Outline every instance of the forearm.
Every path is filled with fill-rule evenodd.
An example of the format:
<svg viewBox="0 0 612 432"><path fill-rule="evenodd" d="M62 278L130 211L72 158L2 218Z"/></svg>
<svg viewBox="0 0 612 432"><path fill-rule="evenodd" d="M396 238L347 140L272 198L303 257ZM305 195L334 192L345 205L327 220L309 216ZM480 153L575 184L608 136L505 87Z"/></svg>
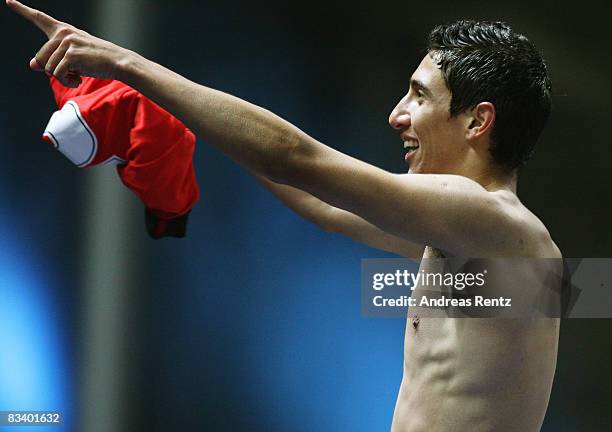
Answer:
<svg viewBox="0 0 612 432"><path fill-rule="evenodd" d="M251 173L261 185L262 185L289 208L304 218L314 223L324 230L330 232L337 231L332 219L333 207L319 199L308 193L290 186L276 183L262 176L255 173Z"/></svg>
<svg viewBox="0 0 612 432"><path fill-rule="evenodd" d="M225 93L195 83L135 53L128 51L118 67L118 78L142 93L179 118L198 135L251 171L284 183L289 168L288 163L293 153L306 146L313 140L296 127L267 110Z"/></svg>

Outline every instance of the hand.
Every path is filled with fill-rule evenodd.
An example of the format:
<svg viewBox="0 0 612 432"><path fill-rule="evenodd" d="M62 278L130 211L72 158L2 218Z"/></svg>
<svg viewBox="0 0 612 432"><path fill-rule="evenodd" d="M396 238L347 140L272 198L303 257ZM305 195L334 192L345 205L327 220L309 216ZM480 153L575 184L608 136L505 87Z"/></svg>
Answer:
<svg viewBox="0 0 612 432"><path fill-rule="evenodd" d="M30 21L46 34L49 40L40 49L30 62L30 66L33 70L42 71L54 76L65 86L75 88L79 86L81 82L80 75L89 76L102 79L118 79L119 64L129 55L129 51L111 43L93 36L84 31L57 20L42 12L24 5L15 0L6 0L8 7Z"/></svg>

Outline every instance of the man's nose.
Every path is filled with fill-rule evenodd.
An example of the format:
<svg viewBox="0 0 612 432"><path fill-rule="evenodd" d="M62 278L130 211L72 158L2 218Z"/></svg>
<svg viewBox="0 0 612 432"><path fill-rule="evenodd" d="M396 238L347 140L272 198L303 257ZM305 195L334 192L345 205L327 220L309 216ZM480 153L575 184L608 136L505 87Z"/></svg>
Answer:
<svg viewBox="0 0 612 432"><path fill-rule="evenodd" d="M411 123L410 115L406 109L405 105L400 103L394 108L389 117L389 123L391 127L397 130L405 129L409 127Z"/></svg>

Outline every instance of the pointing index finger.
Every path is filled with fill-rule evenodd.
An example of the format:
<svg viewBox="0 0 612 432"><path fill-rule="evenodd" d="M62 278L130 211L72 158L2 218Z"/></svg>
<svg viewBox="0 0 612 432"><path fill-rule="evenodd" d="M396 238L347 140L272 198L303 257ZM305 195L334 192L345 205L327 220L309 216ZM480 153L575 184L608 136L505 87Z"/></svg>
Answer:
<svg viewBox="0 0 612 432"><path fill-rule="evenodd" d="M29 7L15 0L6 0L6 3L9 8L18 14L24 17L35 25L47 35L47 37L51 37L58 25L59 21L40 11Z"/></svg>

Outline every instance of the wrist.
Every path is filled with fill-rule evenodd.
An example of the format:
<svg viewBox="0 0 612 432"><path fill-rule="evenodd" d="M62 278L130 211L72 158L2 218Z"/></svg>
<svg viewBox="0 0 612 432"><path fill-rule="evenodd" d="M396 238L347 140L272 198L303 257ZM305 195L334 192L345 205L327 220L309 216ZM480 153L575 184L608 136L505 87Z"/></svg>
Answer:
<svg viewBox="0 0 612 432"><path fill-rule="evenodd" d="M117 59L114 66L115 72L115 79L124 83L130 85L139 67L139 63L143 60L142 57L135 52L127 49L122 49L120 54Z"/></svg>

